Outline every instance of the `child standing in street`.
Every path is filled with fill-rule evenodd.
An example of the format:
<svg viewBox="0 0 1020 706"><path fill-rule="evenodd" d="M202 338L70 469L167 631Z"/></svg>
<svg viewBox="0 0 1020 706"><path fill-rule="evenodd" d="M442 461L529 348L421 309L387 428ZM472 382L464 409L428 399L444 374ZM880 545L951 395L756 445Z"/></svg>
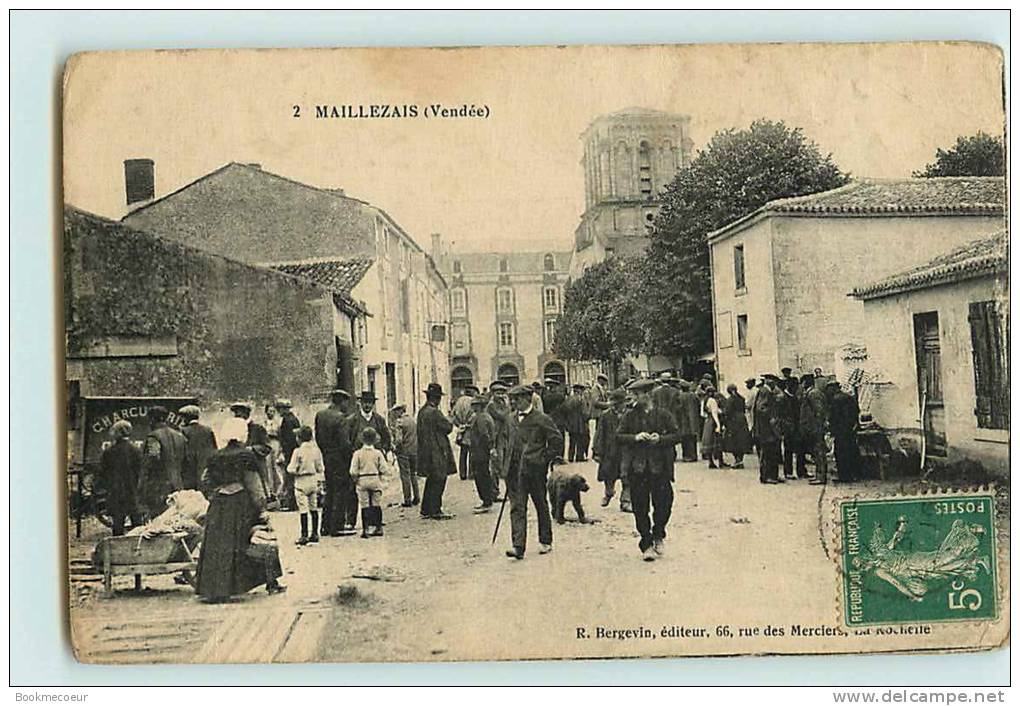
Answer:
<svg viewBox="0 0 1020 706"><path fill-rule="evenodd" d="M298 546L319 542L319 525L318 496L323 490L325 484L324 463L320 450L313 442L313 433L309 426L301 426L296 434L299 447L293 452L287 471L293 478L295 501L300 514L301 537L297 541ZM309 513L311 517L311 531L309 535Z"/></svg>
<svg viewBox="0 0 1020 706"><path fill-rule="evenodd" d="M355 484L361 506L362 538L383 535L382 500L382 494L385 473L388 465L382 452L374 446L379 442L379 435L372 427L365 427L360 436L362 447L354 452L351 463L350 472Z"/></svg>

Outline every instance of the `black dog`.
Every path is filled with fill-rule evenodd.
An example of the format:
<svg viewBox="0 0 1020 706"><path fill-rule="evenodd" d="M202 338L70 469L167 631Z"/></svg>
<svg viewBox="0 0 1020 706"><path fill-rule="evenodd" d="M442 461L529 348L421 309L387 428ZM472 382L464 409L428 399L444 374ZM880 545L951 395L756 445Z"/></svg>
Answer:
<svg viewBox="0 0 1020 706"><path fill-rule="evenodd" d="M587 522L581 500L580 493L589 491L589 487L584 477L577 473L571 473L562 466L555 466L550 474L547 484L548 495L554 519L561 525L565 522L564 512L566 503L570 501L573 505L579 521L583 523Z"/></svg>

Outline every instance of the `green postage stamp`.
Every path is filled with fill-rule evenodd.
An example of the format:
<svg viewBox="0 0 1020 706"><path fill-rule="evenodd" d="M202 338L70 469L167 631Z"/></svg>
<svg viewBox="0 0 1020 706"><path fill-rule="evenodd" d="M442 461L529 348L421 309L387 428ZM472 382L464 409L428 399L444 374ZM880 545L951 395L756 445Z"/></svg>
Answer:
<svg viewBox="0 0 1020 706"><path fill-rule="evenodd" d="M841 500L838 504L838 515L841 522L841 545L843 617L848 627L899 623L992 620L998 615L994 493L986 492L977 494L946 494L927 497Z"/></svg>

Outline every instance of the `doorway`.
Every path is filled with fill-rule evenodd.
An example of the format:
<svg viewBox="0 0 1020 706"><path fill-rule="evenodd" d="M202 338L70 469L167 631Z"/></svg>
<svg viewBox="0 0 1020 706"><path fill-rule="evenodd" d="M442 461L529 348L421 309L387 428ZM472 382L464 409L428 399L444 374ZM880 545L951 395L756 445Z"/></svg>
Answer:
<svg viewBox="0 0 1020 706"><path fill-rule="evenodd" d="M388 410L397 404L397 379L396 367L394 363L385 363L386 387L386 409Z"/></svg>
<svg viewBox="0 0 1020 706"><path fill-rule="evenodd" d="M919 403L919 409L923 410L921 417L922 431L925 437L926 453L935 455L944 456L947 450L941 368L941 351L938 312L925 312L914 315L915 358L916 362Z"/></svg>

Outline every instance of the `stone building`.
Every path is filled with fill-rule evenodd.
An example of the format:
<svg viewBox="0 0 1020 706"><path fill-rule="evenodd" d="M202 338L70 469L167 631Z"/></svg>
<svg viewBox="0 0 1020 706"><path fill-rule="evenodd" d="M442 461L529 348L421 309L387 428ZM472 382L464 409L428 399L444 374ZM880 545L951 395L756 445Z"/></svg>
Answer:
<svg viewBox="0 0 1020 706"><path fill-rule="evenodd" d="M1004 230L971 242L913 268L855 288L852 295L863 304L866 357L861 366L869 371L868 384L872 391L867 407L877 423L917 449L923 433L927 455L952 460L962 457L974 459L1001 475L1009 476L1009 324L1008 237Z"/></svg>
<svg viewBox="0 0 1020 706"><path fill-rule="evenodd" d="M383 209L345 194L343 190L314 187L263 170L260 165L231 163L157 200L145 199L122 220L126 224L189 245L254 264L264 264L308 276L340 293L364 301L372 315L364 324L360 357L353 366L352 393L372 388L385 404L401 402L416 406L424 385L434 380L448 387L449 379L444 327L448 321L446 282L431 258ZM342 362L355 352L340 351Z"/></svg>
<svg viewBox="0 0 1020 706"><path fill-rule="evenodd" d="M709 235L716 359L720 383L735 382L786 366L806 371L819 366L828 373L834 372L843 347L862 344L867 323L862 303L846 295L858 284L879 279L953 249L978 234L1004 227L1005 181L994 176L921 179L860 180L830 191L775 201Z"/></svg>
<svg viewBox="0 0 1020 706"><path fill-rule="evenodd" d="M235 399L249 399L261 405L282 396L293 397L297 408L336 382L336 340L355 346L351 337L365 309L351 298L337 295L311 281L214 255L65 205L63 251L66 376L69 409L85 397L196 397L212 418L225 414L224 406Z"/></svg>
<svg viewBox="0 0 1020 706"><path fill-rule="evenodd" d="M643 251L647 244L647 235L661 202L659 195L680 168L691 161L693 145L690 135L690 116L642 108L629 108L597 117L582 134L583 156L581 163L585 177L585 209L575 233L575 244L569 268L571 277L576 278L589 266L603 260L611 254L631 254Z"/></svg>
<svg viewBox="0 0 1020 706"><path fill-rule="evenodd" d="M445 252L440 235L433 235L433 253L449 283L451 324L449 352L452 388L455 394L471 383L483 386L497 379L516 385L551 376L566 382L568 371L566 362L558 359L552 352L556 321L562 309L563 288L566 282L570 252L465 253Z"/></svg>

